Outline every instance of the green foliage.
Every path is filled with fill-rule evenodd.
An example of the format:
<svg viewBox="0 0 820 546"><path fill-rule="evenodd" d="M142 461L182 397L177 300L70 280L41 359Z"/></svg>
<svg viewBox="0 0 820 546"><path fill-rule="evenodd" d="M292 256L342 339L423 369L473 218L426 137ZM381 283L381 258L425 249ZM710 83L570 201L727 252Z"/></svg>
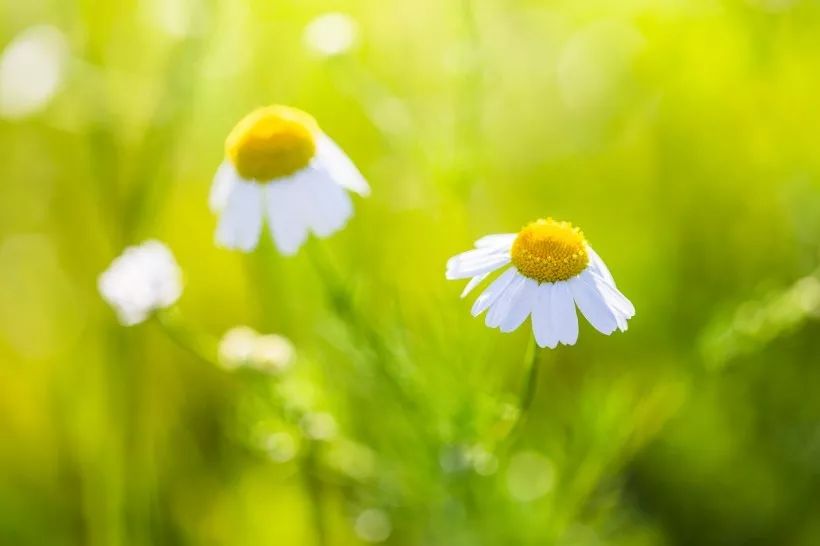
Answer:
<svg viewBox="0 0 820 546"><path fill-rule="evenodd" d="M65 41L60 87L42 110L0 121L0 539L1 545L262 544L332 546L382 540L394 545L810 545L820 543L820 386L817 272L820 241L820 107L820 4L807 0L642 2L358 0L342 6L357 22L358 39L352 50L326 58L303 35L312 19L343 4L328 1L154 0L119 2L0 0L0 48L34 24L59 28ZM251 256L215 248L207 196L229 129L249 110L273 102L308 110L360 166L373 188L345 230L288 258L280 257L267 237ZM604 337L583 324L578 345L537 353L538 389L519 431L519 393L527 375L528 328L504 335L471 317L459 283L444 281L444 262L484 234L513 231L545 215L579 224L638 310L627 333ZM186 288L177 310L138 326L123 329L96 292L96 277L125 246L151 237L167 242L185 272ZM214 365L215 339L239 323L292 340L297 357L282 373Z"/></svg>

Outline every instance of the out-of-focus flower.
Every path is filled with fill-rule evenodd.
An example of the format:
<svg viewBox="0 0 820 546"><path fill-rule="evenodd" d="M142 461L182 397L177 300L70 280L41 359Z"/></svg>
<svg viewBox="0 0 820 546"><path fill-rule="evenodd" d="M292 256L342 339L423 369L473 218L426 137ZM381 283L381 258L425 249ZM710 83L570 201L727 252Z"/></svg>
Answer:
<svg viewBox="0 0 820 546"><path fill-rule="evenodd" d="M227 369L236 369L242 367L253 368L267 373L276 374L284 372L292 363L295 351L293 345L287 338L274 334L261 335L251 328L244 326L237 326L227 331L220 340L218 352L220 364Z"/></svg>
<svg viewBox="0 0 820 546"><path fill-rule="evenodd" d="M258 333L250 327L244 326L238 326L230 329L223 335L219 343L218 350L219 363L226 369L235 369L247 365L254 348Z"/></svg>
<svg viewBox="0 0 820 546"><path fill-rule="evenodd" d="M474 446L470 451L470 461L476 473L483 476L488 476L493 474L497 471L499 463L497 457L489 451L480 446Z"/></svg>
<svg viewBox="0 0 820 546"><path fill-rule="evenodd" d="M477 316L487 309L486 326L508 332L515 330L532 314L532 329L539 347L555 348L559 343L572 345L577 341L578 325L575 304L596 330L608 335L617 329L627 330L627 320L634 316L634 306L616 287L613 277L602 260L587 242L581 231L568 222L561 222L548 218L529 223L519 233L489 235L475 242L476 249L458 255L448 260L446 274L447 279L471 279L462 293L463 298L491 273L508 264L513 264L483 291L472 307L472 315Z"/></svg>
<svg viewBox="0 0 820 546"><path fill-rule="evenodd" d="M301 427L306 436L314 440L326 441L332 438L336 435L337 429L337 425L333 416L327 413L319 412L305 414L301 423Z"/></svg>
<svg viewBox="0 0 820 546"><path fill-rule="evenodd" d="M271 460L278 463L283 463L291 460L296 455L298 448L297 443L293 436L286 432L280 432L269 435L265 440L264 447Z"/></svg>
<svg viewBox="0 0 820 546"><path fill-rule="evenodd" d="M262 230L263 218L267 218L273 240L281 254L294 255L305 241L309 231L320 237L326 237L343 228L354 211L347 189L363 196L369 194L369 186L354 164L332 140L322 132L313 117L303 111L285 106L276 105L258 109L241 120L226 139L226 159L217 171L210 197L211 208L220 215L216 236L217 244L248 252L256 247Z"/></svg>
<svg viewBox="0 0 820 546"><path fill-rule="evenodd" d="M358 37L358 26L356 20L349 15L337 12L329 12L316 17L306 26L303 37L305 44L310 51L322 57L330 57L346 53L356 44Z"/></svg>
<svg viewBox="0 0 820 546"><path fill-rule="evenodd" d="M614 107L618 98L625 92L625 83L631 80L630 73L634 58L644 46L645 40L637 28L623 21L607 20L599 20L581 29L572 35L563 46L558 56L555 74L558 91L563 102L571 111L592 116L603 116Z"/></svg>
<svg viewBox="0 0 820 546"><path fill-rule="evenodd" d="M363 541L371 543L378 543L387 540L392 532L392 523L387 513L379 509L370 508L361 512L356 519L354 527L357 536Z"/></svg>
<svg viewBox="0 0 820 546"><path fill-rule="evenodd" d="M550 460L538 452L532 451L524 451L515 454L511 459L507 471L507 485L511 496L516 500L522 502L528 502L538 499L552 490L555 482L555 472L554 467Z"/></svg>
<svg viewBox="0 0 820 546"><path fill-rule="evenodd" d="M251 358L254 367L263 371L276 374L285 371L291 363L294 355L294 349L292 343L285 337L274 334L266 334L258 337L255 342Z"/></svg>
<svg viewBox="0 0 820 546"><path fill-rule="evenodd" d="M327 451L326 457L329 467L358 481L365 481L373 478L376 473L376 468L377 464L376 457L371 449L361 444L343 438L336 440L332 443Z"/></svg>
<svg viewBox="0 0 820 546"><path fill-rule="evenodd" d="M62 84L68 49L64 35L56 27L44 25L28 28L13 39L0 56L0 117L11 118L21 118L38 112L47 106Z"/></svg>
<svg viewBox="0 0 820 546"><path fill-rule="evenodd" d="M149 240L139 245L126 248L124 252L112 262L108 269L101 274L98 280L98 288L104 300L112 306L122 324L128 326L134 325L144 321L155 310L170 307L178 300L182 292L182 274L170 250L161 241Z"/></svg>

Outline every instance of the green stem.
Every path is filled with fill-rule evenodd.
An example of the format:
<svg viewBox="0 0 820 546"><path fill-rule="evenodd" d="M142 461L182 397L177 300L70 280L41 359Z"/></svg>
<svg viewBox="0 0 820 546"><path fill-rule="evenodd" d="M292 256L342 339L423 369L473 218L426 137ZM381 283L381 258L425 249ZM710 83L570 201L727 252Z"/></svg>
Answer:
<svg viewBox="0 0 820 546"><path fill-rule="evenodd" d="M537 388L539 368L538 360L539 350L533 337L530 341L527 352L525 356L525 362L529 369L526 381L522 387L520 407L519 422L526 419L530 411L535 395Z"/></svg>
<svg viewBox="0 0 820 546"><path fill-rule="evenodd" d="M506 437L506 444L511 445L522 430L529 416L537 389L540 368L539 359L540 351L536 344L534 337L531 337L525 355L524 362L527 375L525 380L522 386L519 398L519 412L509 432Z"/></svg>
<svg viewBox="0 0 820 546"><path fill-rule="evenodd" d="M352 295L341 279L341 276L326 256L315 249L313 245L308 245L308 253L313 264L323 281L323 285L326 289L326 296L332 308L339 318L353 331L349 326L354 324L361 326L353 333L358 333L374 352L379 362L379 370L391 386L406 404L417 407L417 401L408 392L393 370L387 363L389 359L389 350L386 344L377 331L370 326L370 322L362 317L354 304Z"/></svg>
<svg viewBox="0 0 820 546"><path fill-rule="evenodd" d="M318 476L317 470L317 456L316 451L317 447L315 443L311 441L305 460L304 468L305 488L309 498L311 513L316 541L316 546L325 546L328 544L327 535L326 520L324 510L324 505L322 497L322 484Z"/></svg>
<svg viewBox="0 0 820 546"><path fill-rule="evenodd" d="M195 331L185 320L178 308L173 307L168 309L161 310L155 313L154 317L157 323L165 333L175 344L195 357L208 363L218 365L218 341L205 333Z"/></svg>
<svg viewBox="0 0 820 546"><path fill-rule="evenodd" d="M474 0L461 0L459 9L462 22L462 41L464 48L460 61L464 63L462 76L457 84L456 125L457 177L455 190L465 196L479 175L481 155L481 111L482 107L483 75L480 59L480 36L475 11Z"/></svg>

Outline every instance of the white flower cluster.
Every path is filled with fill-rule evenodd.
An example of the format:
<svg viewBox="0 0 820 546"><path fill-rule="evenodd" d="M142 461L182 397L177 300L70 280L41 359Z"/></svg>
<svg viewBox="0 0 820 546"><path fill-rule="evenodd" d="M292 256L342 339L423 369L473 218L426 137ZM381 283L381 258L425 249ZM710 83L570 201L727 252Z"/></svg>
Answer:
<svg viewBox="0 0 820 546"><path fill-rule="evenodd" d="M98 288L102 296L114 309L121 323L126 326L136 325L144 321L153 311L171 306L178 300L182 292L182 274L171 251L161 242L154 240L149 240L137 246L128 247L98 278Z"/></svg>
<svg viewBox="0 0 820 546"><path fill-rule="evenodd" d="M283 373L291 364L294 356L294 347L288 339L275 334L260 334L248 326L237 326L227 331L223 336L219 345L219 362L226 369L251 368L273 374Z"/></svg>

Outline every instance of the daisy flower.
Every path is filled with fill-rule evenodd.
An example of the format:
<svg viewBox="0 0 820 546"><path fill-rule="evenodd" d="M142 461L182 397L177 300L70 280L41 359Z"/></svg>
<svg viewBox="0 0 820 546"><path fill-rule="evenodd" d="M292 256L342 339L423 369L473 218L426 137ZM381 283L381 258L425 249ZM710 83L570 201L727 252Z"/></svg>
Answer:
<svg viewBox="0 0 820 546"><path fill-rule="evenodd" d="M219 245L248 252L256 248L265 218L276 246L283 255L294 255L305 241L309 231L320 237L326 237L342 228L354 211L347 190L366 196L369 192L369 186L354 164L332 140L322 132L313 117L302 111L291 107L275 105L255 110L240 121L227 137L225 148L225 159L215 175L210 197L210 208L220 216L216 233L216 241Z"/></svg>
<svg viewBox="0 0 820 546"><path fill-rule="evenodd" d="M507 265L512 264L482 292L471 309L474 317L488 310L485 320L486 326L510 332L518 328L531 314L533 332L539 347L555 348L559 343L573 345L577 341L578 325L575 305L596 330L608 335L617 330L626 331L628 319L634 316L635 310L630 301L617 289L613 278L603 261L587 242L582 232L570 223L546 218L527 224L519 233L488 235L475 242L476 248L453 257L447 263L446 278L451 279L471 279L462 293L463 298L493 272Z"/></svg>
<svg viewBox="0 0 820 546"><path fill-rule="evenodd" d="M149 240L137 246L128 247L98 278L98 288L102 297L115 311L120 322L126 326L136 325L144 321L153 311L169 307L178 300L182 292L182 274L170 250L161 241Z"/></svg>

